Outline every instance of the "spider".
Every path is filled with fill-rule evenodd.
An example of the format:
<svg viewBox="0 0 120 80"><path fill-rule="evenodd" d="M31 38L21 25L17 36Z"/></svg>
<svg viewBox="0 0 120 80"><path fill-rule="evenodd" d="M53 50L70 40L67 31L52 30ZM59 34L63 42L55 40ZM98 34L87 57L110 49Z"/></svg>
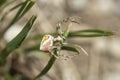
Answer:
<svg viewBox="0 0 120 80"><path fill-rule="evenodd" d="M61 31L61 27L63 23L67 23L68 22L69 23L68 28L69 29L72 24L72 22L79 24L80 23L75 20L80 17L69 17L67 18L62 21L58 22L56 29L57 35L57 37L53 37L52 35L48 34L44 35L41 41L40 48L41 51L45 52L49 52L50 54L51 55L52 55L57 58L60 56L64 56L64 57L68 58L71 56L59 55L61 47L64 43L65 39L65 35L64 37L62 30ZM54 53L54 49L58 49L56 50L58 51L56 56ZM87 52L82 48L80 48L84 51L83 52L87 54Z"/></svg>

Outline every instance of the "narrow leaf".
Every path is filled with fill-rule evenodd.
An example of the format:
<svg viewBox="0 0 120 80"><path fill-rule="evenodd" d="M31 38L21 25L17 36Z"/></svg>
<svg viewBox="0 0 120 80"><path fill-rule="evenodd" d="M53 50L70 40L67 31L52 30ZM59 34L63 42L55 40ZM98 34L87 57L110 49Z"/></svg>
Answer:
<svg viewBox="0 0 120 80"><path fill-rule="evenodd" d="M45 67L41 72L41 73L36 76L33 80L36 80L40 77L47 73L55 62L56 61L56 57L52 55L52 56L49 61L47 65ZM54 54L57 55L57 50L56 51L55 49Z"/></svg>
<svg viewBox="0 0 120 80"><path fill-rule="evenodd" d="M68 36L70 29L70 28L72 24L73 23L70 23L64 32L63 35L65 38Z"/></svg>
<svg viewBox="0 0 120 80"><path fill-rule="evenodd" d="M88 55L88 54L85 49L84 49L80 46L75 44L65 43L64 43L61 49L64 50L76 52L79 54L81 53L81 51L87 55Z"/></svg>
<svg viewBox="0 0 120 80"><path fill-rule="evenodd" d="M92 29L85 29L87 30L82 30L71 32L69 33L68 37L95 37L106 36L110 36L114 34L113 32L104 30Z"/></svg>
<svg viewBox="0 0 120 80"><path fill-rule="evenodd" d="M26 0L18 11L14 18L13 19L7 27L3 30L2 35L9 29L11 25L12 25L20 19L21 19L24 14L25 16L25 14L29 9L30 11L30 8L34 5L35 1L36 0ZM1 35L1 37L2 37L2 36Z"/></svg>
<svg viewBox="0 0 120 80"><path fill-rule="evenodd" d="M34 5L35 1L33 0L26 0L21 7L14 18L12 22L11 22L9 26L10 26L16 22L24 15L25 15L26 12Z"/></svg>
<svg viewBox="0 0 120 80"><path fill-rule="evenodd" d="M36 16L32 16L27 23L20 33L11 41L7 44L6 48L3 49L0 54L0 64L4 62L7 57L10 53L11 52L20 46L23 41L27 35L31 28L36 18Z"/></svg>

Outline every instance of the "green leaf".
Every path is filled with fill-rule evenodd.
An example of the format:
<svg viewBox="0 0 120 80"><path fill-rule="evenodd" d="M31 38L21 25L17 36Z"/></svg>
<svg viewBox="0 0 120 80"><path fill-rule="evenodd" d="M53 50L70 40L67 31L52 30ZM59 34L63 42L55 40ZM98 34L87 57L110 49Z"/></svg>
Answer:
<svg viewBox="0 0 120 80"><path fill-rule="evenodd" d="M33 6L35 2L35 0L26 0L18 11L14 18L13 19L10 23L3 31L1 35L2 35L9 29L11 25L12 25L20 19L21 19L23 15L25 15L26 12L31 9L32 5ZM1 37L2 37L3 36L1 36Z"/></svg>
<svg viewBox="0 0 120 80"><path fill-rule="evenodd" d="M41 73L36 76L33 80L36 80L40 77L46 74L50 69L55 62L56 61L56 57L52 55L52 56L49 61L47 65L45 67L41 72ZM57 55L57 48L54 52L55 55Z"/></svg>
<svg viewBox="0 0 120 80"><path fill-rule="evenodd" d="M26 0L26 2L24 2L24 3L19 10L13 20L13 23L10 24L12 24L22 17L24 15L25 15L26 12L30 9L32 9L30 8L34 5L35 1L36 0Z"/></svg>
<svg viewBox="0 0 120 80"><path fill-rule="evenodd" d="M66 38L68 36L70 29L70 27L72 24L73 23L69 24L65 31L64 30L63 36Z"/></svg>
<svg viewBox="0 0 120 80"><path fill-rule="evenodd" d="M88 55L88 54L85 49L84 49L80 46L75 44L65 43L64 43L61 49L64 50L76 52L79 54L81 53L81 51L87 55Z"/></svg>
<svg viewBox="0 0 120 80"><path fill-rule="evenodd" d="M104 30L94 29L85 29L87 30L81 30L68 33L70 34L67 36L71 38L72 37L95 37L106 36L110 36L114 34L113 32Z"/></svg>
<svg viewBox="0 0 120 80"><path fill-rule="evenodd" d="M31 28L36 18L36 16L32 16L27 23L20 33L12 40L7 44L6 48L3 49L0 54L0 64L4 62L7 57L10 53L11 52L20 46L23 41L27 35Z"/></svg>
<svg viewBox="0 0 120 80"><path fill-rule="evenodd" d="M73 47L69 46L62 46L61 50L62 48L62 50L66 50L74 52L77 52L79 54L80 53L79 50Z"/></svg>

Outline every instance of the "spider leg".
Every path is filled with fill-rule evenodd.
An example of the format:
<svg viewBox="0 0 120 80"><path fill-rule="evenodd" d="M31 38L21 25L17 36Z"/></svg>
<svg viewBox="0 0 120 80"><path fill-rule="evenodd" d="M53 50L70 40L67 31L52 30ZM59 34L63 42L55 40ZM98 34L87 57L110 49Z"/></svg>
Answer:
<svg viewBox="0 0 120 80"><path fill-rule="evenodd" d="M62 35L63 33L61 28L62 22L58 22L56 29L57 32L60 37L62 37Z"/></svg>
<svg viewBox="0 0 120 80"><path fill-rule="evenodd" d="M79 54L75 54L73 55L59 55L59 58L62 58L63 60L67 60L74 57L78 55Z"/></svg>
<svg viewBox="0 0 120 80"><path fill-rule="evenodd" d="M65 23L67 22L71 22L79 24L81 23L79 22L81 18L77 16L73 16L75 17L69 17L65 19L64 18L62 22L66 22Z"/></svg>
<svg viewBox="0 0 120 80"><path fill-rule="evenodd" d="M70 27L71 24L69 24L73 22L74 23L80 24L79 21L80 21L80 17L76 17L78 16L74 17L70 17L66 18L61 21L57 23L56 30L57 34L62 38L64 39L63 34L61 27L63 24L64 23L68 23Z"/></svg>
<svg viewBox="0 0 120 80"><path fill-rule="evenodd" d="M58 46L50 46L49 49L50 54L54 56L55 58L59 58L58 54L60 53L57 51L57 55L55 54L54 53L54 49L58 49Z"/></svg>
<svg viewBox="0 0 120 80"><path fill-rule="evenodd" d="M60 57L56 55L52 52L49 53L55 57L55 58L59 58Z"/></svg>

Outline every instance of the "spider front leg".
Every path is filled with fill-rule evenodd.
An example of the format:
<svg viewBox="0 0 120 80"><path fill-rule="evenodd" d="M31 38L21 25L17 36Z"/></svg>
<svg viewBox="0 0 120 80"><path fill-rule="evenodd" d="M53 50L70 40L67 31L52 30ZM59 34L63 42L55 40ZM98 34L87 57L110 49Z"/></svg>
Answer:
<svg viewBox="0 0 120 80"><path fill-rule="evenodd" d="M63 37L63 33L61 28L62 22L59 22L56 27L56 29L57 35L61 37L62 38Z"/></svg>
<svg viewBox="0 0 120 80"><path fill-rule="evenodd" d="M72 22L75 23L80 24L80 22L81 18L77 16L73 16L75 17L69 17L65 19L64 18L62 22L66 22L64 23L68 22Z"/></svg>
<svg viewBox="0 0 120 80"><path fill-rule="evenodd" d="M56 29L56 31L59 37L60 35L61 39L62 37L64 41L65 39L66 36L63 34L66 32L69 32L70 26L72 26L72 23L74 23L80 24L79 20L80 22L80 17L76 17L78 16L74 17L70 17L66 18L59 22L58 23ZM65 27L64 22L66 24L67 24L66 28L67 27L64 33L63 31L62 33L62 31L61 27Z"/></svg>

